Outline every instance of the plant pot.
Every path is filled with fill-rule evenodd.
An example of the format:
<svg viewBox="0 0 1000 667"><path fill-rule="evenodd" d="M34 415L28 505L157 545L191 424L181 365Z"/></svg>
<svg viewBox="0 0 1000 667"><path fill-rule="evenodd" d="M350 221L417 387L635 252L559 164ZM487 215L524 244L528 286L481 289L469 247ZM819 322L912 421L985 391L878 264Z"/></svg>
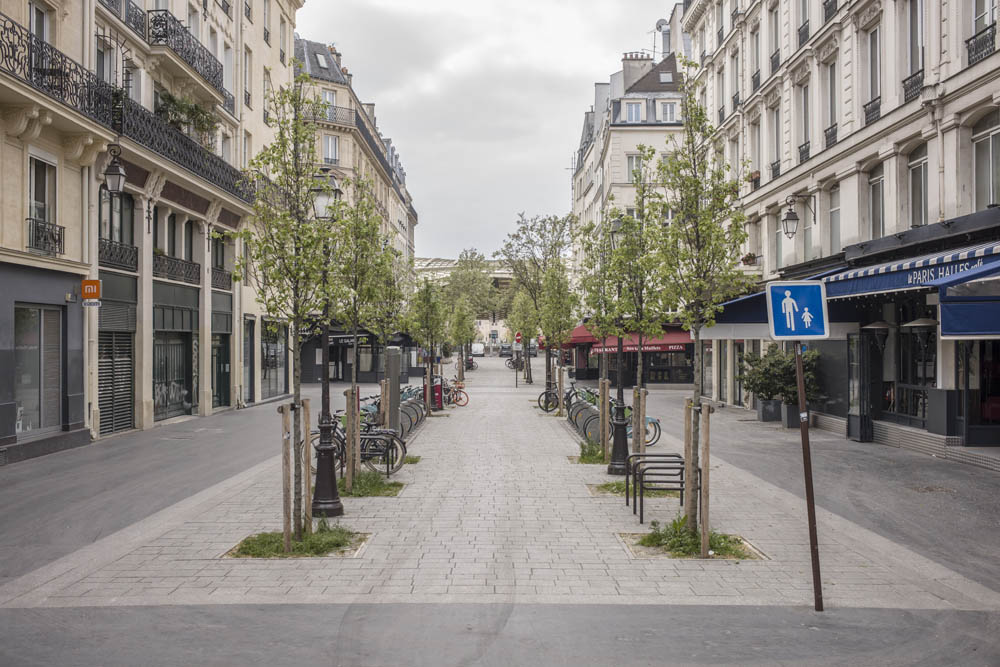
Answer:
<svg viewBox="0 0 1000 667"><path fill-rule="evenodd" d="M791 429L800 427L800 420L798 406L787 404L781 404L781 419L786 428L790 428Z"/></svg>
<svg viewBox="0 0 1000 667"><path fill-rule="evenodd" d="M757 417L760 422L775 422L781 420L781 401L776 399L765 400L757 399Z"/></svg>

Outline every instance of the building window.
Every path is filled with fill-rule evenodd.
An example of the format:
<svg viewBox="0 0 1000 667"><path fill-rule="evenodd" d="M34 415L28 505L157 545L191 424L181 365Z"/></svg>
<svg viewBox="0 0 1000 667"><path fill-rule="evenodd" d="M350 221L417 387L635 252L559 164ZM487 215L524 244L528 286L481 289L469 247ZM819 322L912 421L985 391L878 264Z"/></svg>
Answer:
<svg viewBox="0 0 1000 667"><path fill-rule="evenodd" d="M761 39L760 30L758 29L751 33L751 69L755 72L759 72L760 68L760 55Z"/></svg>
<svg viewBox="0 0 1000 667"><path fill-rule="evenodd" d="M923 0L910 0L908 20L909 36L908 52L909 60L909 73L912 74L924 68L923 59Z"/></svg>
<svg viewBox="0 0 1000 667"><path fill-rule="evenodd" d="M869 101L880 97L880 30L877 26L868 33L868 54L869 66L868 70L869 84Z"/></svg>
<svg viewBox="0 0 1000 667"><path fill-rule="evenodd" d="M232 138L229 134L223 133L221 143L221 156L227 163L231 165L233 164L232 148Z"/></svg>
<svg viewBox="0 0 1000 667"><path fill-rule="evenodd" d="M225 42L223 49L223 63L224 85L225 89L230 92L234 91L234 76L233 72L234 66L234 61L233 50L229 44Z"/></svg>
<svg viewBox="0 0 1000 667"><path fill-rule="evenodd" d="M15 305L14 348L13 352L14 370L15 434L19 439L56 430L61 427L62 389L63 380L62 347L62 309L48 308L26 305Z"/></svg>
<svg viewBox="0 0 1000 667"><path fill-rule="evenodd" d="M636 172L640 169L640 155L627 155L627 182L632 183L637 183L637 176Z"/></svg>
<svg viewBox="0 0 1000 667"><path fill-rule="evenodd" d="M319 67L323 69L329 69L328 61L326 55L322 53L315 53L315 58Z"/></svg>
<svg viewBox="0 0 1000 667"><path fill-rule="evenodd" d="M911 227L917 227L927 225L927 183L928 179L927 146L926 143L913 150L910 154L908 162L909 175Z"/></svg>
<svg viewBox="0 0 1000 667"><path fill-rule="evenodd" d="M781 121L780 106L776 106L771 109L771 130L772 134L771 157L771 162L776 162L780 161L781 155Z"/></svg>
<svg viewBox="0 0 1000 667"><path fill-rule="evenodd" d="M751 170L756 172L760 170L761 158L761 127L759 122L751 124L751 130L750 134L751 138Z"/></svg>
<svg viewBox="0 0 1000 667"><path fill-rule="evenodd" d="M194 6L190 5L188 7L188 31L198 40L200 40L200 30L199 15Z"/></svg>
<svg viewBox="0 0 1000 667"><path fill-rule="evenodd" d="M812 195L805 199L803 210L803 249L804 253L803 257L805 261L816 259L819 255L818 249L816 246L816 220L814 215L815 207L815 199Z"/></svg>
<svg viewBox="0 0 1000 667"><path fill-rule="evenodd" d="M244 74L244 102L247 107L251 107L252 93L252 54L249 49L245 49L244 54L243 72Z"/></svg>
<svg viewBox="0 0 1000 667"><path fill-rule="evenodd" d="M641 104L629 102L626 105L627 122L634 123L641 122Z"/></svg>
<svg viewBox="0 0 1000 667"><path fill-rule="evenodd" d="M975 159L974 165L976 194L976 210L982 210L993 204L1000 203L1000 112L992 111L975 125L973 129L973 140Z"/></svg>
<svg viewBox="0 0 1000 667"><path fill-rule="evenodd" d="M770 49L772 54L778 52L780 47L779 13L777 6L769 11L768 19L769 17Z"/></svg>
<svg viewBox="0 0 1000 667"><path fill-rule="evenodd" d="M212 262L212 268L223 269L225 268L225 243L223 239L219 238L214 238L211 240Z"/></svg>
<svg viewBox="0 0 1000 667"><path fill-rule="evenodd" d="M29 212L31 218L47 222L55 222L56 178L56 167L38 158L30 157Z"/></svg>
<svg viewBox="0 0 1000 667"><path fill-rule="evenodd" d="M827 127L831 127L837 124L839 118L837 105L838 91L838 86L836 61L832 61L826 66L827 82Z"/></svg>
<svg viewBox="0 0 1000 667"><path fill-rule="evenodd" d="M810 141L810 117L809 94L809 85L805 84L799 87L799 109L801 121L800 130L800 143L804 144Z"/></svg>
<svg viewBox="0 0 1000 667"><path fill-rule="evenodd" d="M245 131L243 137L243 168L247 168L251 159L252 145L252 138L250 132Z"/></svg>
<svg viewBox="0 0 1000 667"><path fill-rule="evenodd" d="M783 247L782 249L784 233L779 215L774 218L774 255L774 269L775 271L781 268L783 264Z"/></svg>
<svg viewBox="0 0 1000 667"><path fill-rule="evenodd" d="M995 22L996 18L997 0L975 0L974 15L974 34L979 32Z"/></svg>
<svg viewBox="0 0 1000 667"><path fill-rule="evenodd" d="M868 186L869 200L870 238L873 240L884 237L884 175L883 166L880 164L869 172Z"/></svg>
<svg viewBox="0 0 1000 667"><path fill-rule="evenodd" d="M336 165L338 163L339 153L339 137L335 135L324 135L323 141L324 159L324 163Z"/></svg>
<svg viewBox="0 0 1000 667"><path fill-rule="evenodd" d="M661 113L663 122L676 122L676 105L672 102L661 103Z"/></svg>
<svg viewBox="0 0 1000 667"><path fill-rule="evenodd" d="M125 69L126 76L125 80L127 84L130 99L138 104L142 104L141 70L131 64Z"/></svg>
<svg viewBox="0 0 1000 667"><path fill-rule="evenodd" d="M322 100L329 108L336 107L336 91L330 90L322 90Z"/></svg>
<svg viewBox="0 0 1000 667"><path fill-rule="evenodd" d="M31 34L38 40L45 43L49 42L50 9L46 6L38 2L29 2L30 28Z"/></svg>
<svg viewBox="0 0 1000 667"><path fill-rule="evenodd" d="M190 220L187 220L184 225L183 232L183 242L185 251L184 258L188 261L194 261L194 222Z"/></svg>
<svg viewBox="0 0 1000 667"><path fill-rule="evenodd" d="M840 192L839 185L834 185L830 191L829 225L830 241L830 254L839 252L841 248L840 207Z"/></svg>
<svg viewBox="0 0 1000 667"><path fill-rule="evenodd" d="M177 231L176 214L172 214L167 218L166 235L166 254L171 257L177 257Z"/></svg>
<svg viewBox="0 0 1000 667"><path fill-rule="evenodd" d="M286 45L287 44L286 39L287 29L285 20L282 15L279 19L279 59L283 65L285 61Z"/></svg>
<svg viewBox="0 0 1000 667"><path fill-rule="evenodd" d="M95 59L96 73L99 80L106 83L115 83L115 76L112 57L113 49L104 36L98 36L96 40L96 48Z"/></svg>
<svg viewBox="0 0 1000 667"><path fill-rule="evenodd" d="M99 230L100 238L109 240L127 245L134 245L134 201L131 195L125 193L112 197L106 186L102 184L99 190Z"/></svg>

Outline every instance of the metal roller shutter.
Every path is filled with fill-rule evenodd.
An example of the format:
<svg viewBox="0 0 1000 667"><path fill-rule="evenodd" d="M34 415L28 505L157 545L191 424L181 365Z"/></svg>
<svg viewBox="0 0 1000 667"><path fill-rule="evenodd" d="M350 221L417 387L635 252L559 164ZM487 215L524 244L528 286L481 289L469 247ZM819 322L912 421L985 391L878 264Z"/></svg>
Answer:
<svg viewBox="0 0 1000 667"><path fill-rule="evenodd" d="M125 332L100 331L98 340L99 368L98 385L101 435L130 429L134 427L133 337L133 333Z"/></svg>

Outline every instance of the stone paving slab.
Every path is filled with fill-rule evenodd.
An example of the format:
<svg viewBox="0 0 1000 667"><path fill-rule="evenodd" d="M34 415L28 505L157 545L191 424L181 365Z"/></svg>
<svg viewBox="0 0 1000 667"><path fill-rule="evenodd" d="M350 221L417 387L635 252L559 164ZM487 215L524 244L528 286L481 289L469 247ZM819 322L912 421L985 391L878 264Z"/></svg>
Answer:
<svg viewBox="0 0 1000 667"><path fill-rule="evenodd" d="M591 495L587 485L609 481L602 466L570 464L566 456L577 453L577 439L560 418L541 414L532 404L541 386L515 389L503 385L513 377L489 358L469 380L470 407L450 409L447 418L431 418L410 444L410 453L422 456L419 464L405 466L397 478L407 484L397 498L346 498L343 525L372 536L354 557L275 560L222 558L225 553L248 534L280 528L280 464L277 457L134 526L0 588L0 607L281 603L486 602L633 604L812 605L811 573L804 504L796 497L716 457L712 462L712 523L715 530L739 534L768 557L746 561L654 559L633 556L618 535L646 531L620 497ZM820 508L819 529L825 599L828 606L1000 610L999 594ZM677 498L648 499L647 520L670 521L680 510ZM665 433L660 449L680 451L680 441Z"/></svg>

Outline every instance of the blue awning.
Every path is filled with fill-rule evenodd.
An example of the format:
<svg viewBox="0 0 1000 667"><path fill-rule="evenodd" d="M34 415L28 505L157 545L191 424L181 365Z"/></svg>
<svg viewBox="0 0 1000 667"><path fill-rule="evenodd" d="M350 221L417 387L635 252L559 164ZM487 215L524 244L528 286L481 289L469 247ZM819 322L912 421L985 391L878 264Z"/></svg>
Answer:
<svg viewBox="0 0 1000 667"><path fill-rule="evenodd" d="M996 337L1000 336L1000 262L992 262L960 273L941 277L926 284L930 287L938 287L940 296L940 324L942 337L951 338L967 338Z"/></svg>
<svg viewBox="0 0 1000 667"><path fill-rule="evenodd" d="M917 289L932 287L931 283L943 279L956 276L1000 261L1000 243L993 241L987 243L942 253L930 254L902 261L848 270L823 278L827 286L827 298L840 298L857 295Z"/></svg>

